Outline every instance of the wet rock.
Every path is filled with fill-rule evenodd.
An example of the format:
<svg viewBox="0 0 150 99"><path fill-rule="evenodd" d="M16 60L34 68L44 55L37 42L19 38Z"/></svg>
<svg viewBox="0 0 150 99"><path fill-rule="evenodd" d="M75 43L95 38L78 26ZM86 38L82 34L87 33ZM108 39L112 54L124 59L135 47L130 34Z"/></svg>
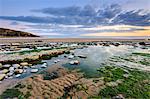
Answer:
<svg viewBox="0 0 150 99"><path fill-rule="evenodd" d="M0 71L0 74L5 74L9 72L9 70L8 69L4 69Z"/></svg>
<svg viewBox="0 0 150 99"><path fill-rule="evenodd" d="M28 72L26 71L28 70L23 70L24 73Z"/></svg>
<svg viewBox="0 0 150 99"><path fill-rule="evenodd" d="M32 64L28 64L28 66L32 66Z"/></svg>
<svg viewBox="0 0 150 99"><path fill-rule="evenodd" d="M128 74L124 74L123 77L127 78L131 75Z"/></svg>
<svg viewBox="0 0 150 99"><path fill-rule="evenodd" d="M86 56L82 55L78 55L79 58L88 58Z"/></svg>
<svg viewBox="0 0 150 99"><path fill-rule="evenodd" d="M55 62L54 63L60 62L60 60L58 59L53 61Z"/></svg>
<svg viewBox="0 0 150 99"><path fill-rule="evenodd" d="M2 66L5 68L8 68L12 66L10 64L6 64Z"/></svg>
<svg viewBox="0 0 150 99"><path fill-rule="evenodd" d="M46 68L47 67L47 63L43 63L41 66L41 68Z"/></svg>
<svg viewBox="0 0 150 99"><path fill-rule="evenodd" d="M14 71L16 69L14 67L10 67L9 70L10 71Z"/></svg>
<svg viewBox="0 0 150 99"><path fill-rule="evenodd" d="M23 73L23 69L15 69L15 73L18 74L19 74Z"/></svg>
<svg viewBox="0 0 150 99"><path fill-rule="evenodd" d="M146 84L150 83L150 80L146 79L147 80L143 80L143 83Z"/></svg>
<svg viewBox="0 0 150 99"><path fill-rule="evenodd" d="M35 60L39 59L39 56L35 55L36 56L31 56L30 58L31 60Z"/></svg>
<svg viewBox="0 0 150 99"><path fill-rule="evenodd" d="M3 67L1 63L0 64L0 69Z"/></svg>
<svg viewBox="0 0 150 99"><path fill-rule="evenodd" d="M69 64L74 65L78 65L80 62L77 60L72 60L74 61L70 61Z"/></svg>
<svg viewBox="0 0 150 99"><path fill-rule="evenodd" d="M123 83L123 79L119 79L115 82L119 84Z"/></svg>
<svg viewBox="0 0 150 99"><path fill-rule="evenodd" d="M23 62L19 64L22 66L28 66L28 63L27 62Z"/></svg>
<svg viewBox="0 0 150 99"><path fill-rule="evenodd" d="M21 75L22 74L18 74L14 76L17 78L21 76Z"/></svg>
<svg viewBox="0 0 150 99"><path fill-rule="evenodd" d="M4 79L6 75L7 74L0 74L0 81Z"/></svg>
<svg viewBox="0 0 150 99"><path fill-rule="evenodd" d="M35 73L38 72L38 69L31 69L31 73Z"/></svg>
<svg viewBox="0 0 150 99"><path fill-rule="evenodd" d="M31 66L31 68L36 68L36 66Z"/></svg>
<svg viewBox="0 0 150 99"><path fill-rule="evenodd" d="M68 58L69 59L73 59L75 57L73 55L69 55Z"/></svg>
<svg viewBox="0 0 150 99"><path fill-rule="evenodd" d="M24 69L27 69L28 67L29 66L24 66Z"/></svg>
<svg viewBox="0 0 150 99"><path fill-rule="evenodd" d="M123 95L122 94L118 94L117 96L112 97L112 99L125 99Z"/></svg>
<svg viewBox="0 0 150 99"><path fill-rule="evenodd" d="M10 72L6 75L10 76L13 76L14 72Z"/></svg>
<svg viewBox="0 0 150 99"><path fill-rule="evenodd" d="M114 87L118 86L118 83L114 82L109 82L105 84L110 87Z"/></svg>
<svg viewBox="0 0 150 99"><path fill-rule="evenodd" d="M21 66L18 64L13 64L12 66L15 68L19 68Z"/></svg>

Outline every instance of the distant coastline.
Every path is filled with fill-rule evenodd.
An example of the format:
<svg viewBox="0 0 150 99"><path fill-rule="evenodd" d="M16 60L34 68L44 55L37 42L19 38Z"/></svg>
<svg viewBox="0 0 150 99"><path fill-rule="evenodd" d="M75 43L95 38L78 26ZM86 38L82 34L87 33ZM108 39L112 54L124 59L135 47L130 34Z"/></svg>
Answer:
<svg viewBox="0 0 150 99"><path fill-rule="evenodd" d="M40 37L40 36L32 34L32 33L25 32L21 31L15 30L4 28L0 28L0 38L5 38L18 37Z"/></svg>

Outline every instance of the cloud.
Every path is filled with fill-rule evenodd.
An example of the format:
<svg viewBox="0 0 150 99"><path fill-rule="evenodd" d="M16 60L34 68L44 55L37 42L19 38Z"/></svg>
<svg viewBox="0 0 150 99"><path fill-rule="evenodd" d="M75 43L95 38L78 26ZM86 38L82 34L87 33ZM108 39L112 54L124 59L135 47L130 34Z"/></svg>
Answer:
<svg viewBox="0 0 150 99"><path fill-rule="evenodd" d="M45 17L31 16L0 16L0 19L11 20L27 22L36 23L40 23L55 24L74 25L86 25L84 26L91 25L118 25L123 24L127 25L144 26L149 26L150 24L150 11L149 13L141 14L143 11L144 10L133 11L129 11L127 12L122 10L120 6L116 4L114 4L102 9L96 9L89 5L87 5L83 7L73 6L61 8L47 8L36 10L31 10L38 13L43 13L49 15Z"/></svg>
<svg viewBox="0 0 150 99"><path fill-rule="evenodd" d="M144 30L149 30L149 27L138 26L124 25L115 25L111 26L98 26L89 28L88 26L88 28L84 28L84 30L91 30L104 31L110 30L115 31L119 31L117 32L124 31L131 31Z"/></svg>
<svg viewBox="0 0 150 99"><path fill-rule="evenodd" d="M80 36L92 37L94 37L107 36L111 37L116 36L114 37L119 36L149 36L150 34L148 32L150 32L150 31L145 31L147 32L144 31L137 31L135 32L126 32L122 33L110 32L96 33L80 34L82 35Z"/></svg>
<svg viewBox="0 0 150 99"><path fill-rule="evenodd" d="M79 36L92 37L107 36L150 36L150 32L149 34L150 30L150 26L143 26L145 27L141 26L128 26L124 25L118 26L119 25L115 26L101 26L101 29L100 27L98 28L91 28L94 30L98 30L96 29L101 30L105 30L102 32L94 32L82 34ZM113 30L111 31L106 31L108 30ZM116 31L113 31L114 30ZM131 31L128 31L129 30Z"/></svg>
<svg viewBox="0 0 150 99"><path fill-rule="evenodd" d="M17 22L11 22L10 25L19 25L19 23Z"/></svg>
<svg viewBox="0 0 150 99"><path fill-rule="evenodd" d="M140 10L136 11L131 11L124 13L122 13L115 18L114 21L115 24L122 24L129 25L144 26L150 26L150 21L149 23L150 17L150 13L142 14L141 14L143 10Z"/></svg>
<svg viewBox="0 0 150 99"><path fill-rule="evenodd" d="M94 8L92 6L88 5L84 6L83 8L78 6L73 6L61 8L46 8L38 10L32 10L30 11L37 12L41 12L42 13L51 15L56 16L71 16L69 17L74 16L95 16L96 13Z"/></svg>
<svg viewBox="0 0 150 99"><path fill-rule="evenodd" d="M111 5L102 10L100 10L102 9L98 10L97 15L100 17L110 19L114 17L119 13L121 12L121 7L119 5L115 4L114 4L112 5Z"/></svg>
<svg viewBox="0 0 150 99"><path fill-rule="evenodd" d="M131 36L135 35L136 36L148 35L150 31L150 12L144 12L144 10L127 11L123 11L119 5L114 4L105 8L97 9L89 5L83 6L85 7L73 6L61 8L48 8L32 10L32 12L40 13L44 13L46 15L44 16L0 16L1 22L4 25L0 26L1 27L7 27L15 29L19 29L25 31L35 33L39 35L48 35L58 37L89 37L98 36L96 37L103 36L127 36L127 35Z"/></svg>

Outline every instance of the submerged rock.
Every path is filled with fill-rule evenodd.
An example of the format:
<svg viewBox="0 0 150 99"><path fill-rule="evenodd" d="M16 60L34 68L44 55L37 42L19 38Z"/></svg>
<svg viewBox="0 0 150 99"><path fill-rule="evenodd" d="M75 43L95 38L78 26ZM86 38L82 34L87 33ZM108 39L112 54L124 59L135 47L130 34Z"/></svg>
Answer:
<svg viewBox="0 0 150 99"><path fill-rule="evenodd" d="M75 57L73 55L69 55L68 58L69 59L73 59Z"/></svg>
<svg viewBox="0 0 150 99"><path fill-rule="evenodd" d="M21 76L21 75L22 74L18 74L14 76L17 78Z"/></svg>
<svg viewBox="0 0 150 99"><path fill-rule="evenodd" d="M54 63L60 62L60 60L58 59L53 61L55 62Z"/></svg>
<svg viewBox="0 0 150 99"><path fill-rule="evenodd" d="M47 63L43 63L41 66L41 68L46 68L47 67Z"/></svg>
<svg viewBox="0 0 150 99"><path fill-rule="evenodd" d="M70 61L69 64L74 65L78 65L80 62L77 60L72 60L74 61Z"/></svg>
<svg viewBox="0 0 150 99"><path fill-rule="evenodd" d="M86 56L82 55L78 55L79 58L88 58Z"/></svg>

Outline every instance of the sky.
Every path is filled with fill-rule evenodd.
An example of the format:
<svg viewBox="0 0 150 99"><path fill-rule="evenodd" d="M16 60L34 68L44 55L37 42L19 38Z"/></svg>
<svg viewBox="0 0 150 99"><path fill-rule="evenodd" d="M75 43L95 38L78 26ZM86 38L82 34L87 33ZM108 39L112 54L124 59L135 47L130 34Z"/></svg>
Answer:
<svg viewBox="0 0 150 99"><path fill-rule="evenodd" d="M79 38L100 37L142 37L142 36L146 37L150 36L150 0L0 0L0 27L4 28L8 28L18 30L29 32L38 35L46 37L55 38L66 38L70 37L74 38L81 37Z"/></svg>

